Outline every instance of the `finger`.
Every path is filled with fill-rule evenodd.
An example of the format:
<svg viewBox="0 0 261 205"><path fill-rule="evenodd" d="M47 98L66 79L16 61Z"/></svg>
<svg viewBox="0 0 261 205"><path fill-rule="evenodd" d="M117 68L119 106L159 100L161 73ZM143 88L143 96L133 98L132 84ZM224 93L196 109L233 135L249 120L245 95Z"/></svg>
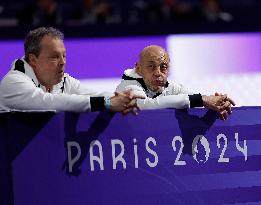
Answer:
<svg viewBox="0 0 261 205"><path fill-rule="evenodd" d="M229 114L233 113L231 111L231 103L228 101L227 100L224 106L225 109L228 113Z"/></svg>
<svg viewBox="0 0 261 205"><path fill-rule="evenodd" d="M233 113L231 111L231 106L230 102L227 101L224 105L219 106L218 109L219 113L221 113L225 111L229 114Z"/></svg>
<svg viewBox="0 0 261 205"><path fill-rule="evenodd" d="M219 105L218 107L217 105L217 110L220 114L224 109L225 111L225 107L223 105Z"/></svg>
<svg viewBox="0 0 261 205"><path fill-rule="evenodd" d="M127 105L126 108L134 107L136 104L136 99L131 100Z"/></svg>
<svg viewBox="0 0 261 205"><path fill-rule="evenodd" d="M228 114L231 114L232 112L231 107L231 103L227 101L223 108L225 108L222 110L226 110Z"/></svg>
<svg viewBox="0 0 261 205"><path fill-rule="evenodd" d="M123 110L122 113L121 111L122 115L127 115L128 112L125 110L127 109Z"/></svg>
<svg viewBox="0 0 261 205"><path fill-rule="evenodd" d="M129 97L130 100L135 99L145 99L145 97L146 96L142 95L135 94L133 90L131 89L127 90L124 92L125 95Z"/></svg>
<svg viewBox="0 0 261 205"><path fill-rule="evenodd" d="M222 109L227 109L227 107L231 107L231 103L229 101L225 101L225 102L222 107L224 108Z"/></svg>
<svg viewBox="0 0 261 205"><path fill-rule="evenodd" d="M225 96L225 99L223 100L228 101L234 106L236 105L234 101L230 98L226 95L228 94L223 95Z"/></svg>
<svg viewBox="0 0 261 205"><path fill-rule="evenodd" d="M129 99L128 94L127 95L125 90L124 92L116 92L114 93L115 95L116 96ZM128 93L129 93L129 92L128 91Z"/></svg>
<svg viewBox="0 0 261 205"><path fill-rule="evenodd" d="M137 112L140 112L141 110L138 106L136 102L135 108L137 109Z"/></svg>
<svg viewBox="0 0 261 205"><path fill-rule="evenodd" d="M222 96L222 100L225 101L227 100L227 95L225 94L223 95Z"/></svg>
<svg viewBox="0 0 261 205"><path fill-rule="evenodd" d="M139 109L137 107L133 107L132 112L134 115L138 115Z"/></svg>
<svg viewBox="0 0 261 205"><path fill-rule="evenodd" d="M131 90L132 92L132 89L128 89L123 92L126 94L128 94Z"/></svg>
<svg viewBox="0 0 261 205"><path fill-rule="evenodd" d="M130 108L125 109L122 111L123 115L125 115L132 111L134 109L132 107Z"/></svg>
<svg viewBox="0 0 261 205"><path fill-rule="evenodd" d="M141 95L134 94L133 97L133 99L145 99L145 97Z"/></svg>
<svg viewBox="0 0 261 205"><path fill-rule="evenodd" d="M131 89L127 89L124 93L129 96L129 95L133 94L133 90Z"/></svg>
<svg viewBox="0 0 261 205"><path fill-rule="evenodd" d="M216 96L216 98L215 102L217 106L222 106L223 105L225 101L224 100L224 96Z"/></svg>
<svg viewBox="0 0 261 205"><path fill-rule="evenodd" d="M227 97L227 101L229 101L233 106L237 105L235 103L231 98Z"/></svg>
<svg viewBox="0 0 261 205"><path fill-rule="evenodd" d="M221 93L215 92L215 96L223 96L223 94Z"/></svg>
<svg viewBox="0 0 261 205"><path fill-rule="evenodd" d="M225 110L230 114L232 113L231 110L231 103L228 101L227 101L219 107L219 111L221 112Z"/></svg>
<svg viewBox="0 0 261 205"><path fill-rule="evenodd" d="M130 91L132 90L129 89L127 90L126 90L122 92L118 92L118 95L125 96L123 97L128 97L129 99Z"/></svg>
<svg viewBox="0 0 261 205"><path fill-rule="evenodd" d="M225 110L220 113L223 117L225 121L228 117L228 112Z"/></svg>
<svg viewBox="0 0 261 205"><path fill-rule="evenodd" d="M131 112L132 114L137 115L138 115L138 109L135 107L131 107L133 108L129 108L122 111L122 114L125 115L126 115Z"/></svg>
<svg viewBox="0 0 261 205"><path fill-rule="evenodd" d="M228 113L228 114L232 114L232 110L230 105L227 109Z"/></svg>
<svg viewBox="0 0 261 205"><path fill-rule="evenodd" d="M219 112L219 119L221 120L225 120L223 114L222 116Z"/></svg>
<svg viewBox="0 0 261 205"><path fill-rule="evenodd" d="M129 99L133 99L134 92L132 91L134 90L130 90L128 95Z"/></svg>

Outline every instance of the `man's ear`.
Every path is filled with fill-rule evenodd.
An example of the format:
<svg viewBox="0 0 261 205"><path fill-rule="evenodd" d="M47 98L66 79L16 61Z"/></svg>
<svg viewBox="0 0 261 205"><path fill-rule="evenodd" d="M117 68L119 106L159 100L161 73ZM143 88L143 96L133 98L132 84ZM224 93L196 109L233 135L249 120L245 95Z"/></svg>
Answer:
<svg viewBox="0 0 261 205"><path fill-rule="evenodd" d="M137 61L135 65L135 70L137 74L141 75L141 67L139 63Z"/></svg>
<svg viewBox="0 0 261 205"><path fill-rule="evenodd" d="M35 66L37 61L37 57L33 54L29 54L28 58L29 60L29 64L33 66L34 67Z"/></svg>

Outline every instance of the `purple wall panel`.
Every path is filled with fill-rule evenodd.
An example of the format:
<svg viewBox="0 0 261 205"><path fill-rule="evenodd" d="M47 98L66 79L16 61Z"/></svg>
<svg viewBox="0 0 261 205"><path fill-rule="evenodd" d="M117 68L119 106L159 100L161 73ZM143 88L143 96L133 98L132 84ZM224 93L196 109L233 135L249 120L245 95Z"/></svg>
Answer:
<svg viewBox="0 0 261 205"><path fill-rule="evenodd" d="M68 58L67 61L67 72L77 78L101 78L120 77L125 69L132 67L135 63L137 59L139 52L146 46L152 44L156 44L166 48L166 44L165 37L161 37L149 38L146 37L142 38L115 38L107 39L69 40L65 42L67 49Z"/></svg>
<svg viewBox="0 0 261 205"><path fill-rule="evenodd" d="M0 78L1 80L11 67L11 64L14 59L19 58L22 56L23 56L23 42L21 41L0 41Z"/></svg>
<svg viewBox="0 0 261 205"><path fill-rule="evenodd" d="M125 69L131 67L135 64L138 55L142 48L151 44L156 44L166 48L166 37L140 37L138 38L118 38L96 39L69 39L65 40L65 45L67 49L67 64L66 68L68 73L78 79L95 78L101 78L120 77ZM0 53L1 57L0 66L0 78L2 78L8 71L13 60L22 56L23 54L23 41L0 41Z"/></svg>

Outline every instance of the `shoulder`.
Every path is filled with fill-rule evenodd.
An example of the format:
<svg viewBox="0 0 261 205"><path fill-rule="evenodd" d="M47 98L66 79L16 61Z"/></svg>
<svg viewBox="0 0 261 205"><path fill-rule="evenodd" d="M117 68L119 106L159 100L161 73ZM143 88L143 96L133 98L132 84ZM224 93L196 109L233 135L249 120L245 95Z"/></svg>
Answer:
<svg viewBox="0 0 261 205"><path fill-rule="evenodd" d="M36 87L34 83L31 78L30 78L25 74L21 72L13 70L10 70L7 75L1 80L0 85L0 91L1 95L6 95L10 96L15 93L19 93L20 94L28 91L28 90L32 91L32 90L36 89Z"/></svg>
<svg viewBox="0 0 261 205"><path fill-rule="evenodd" d="M124 91L129 89L136 90L143 90L142 86L140 84L137 80L123 80L123 78L118 86L117 85L116 91Z"/></svg>
<svg viewBox="0 0 261 205"><path fill-rule="evenodd" d="M137 79L135 78L142 78L138 73L137 75L135 68L130 68L132 69L128 69L124 71L124 75L129 77Z"/></svg>
<svg viewBox="0 0 261 205"><path fill-rule="evenodd" d="M1 81L1 85L8 83L24 82L32 82L32 81L26 74L19 71L14 70L10 70L4 77Z"/></svg>
<svg viewBox="0 0 261 205"><path fill-rule="evenodd" d="M135 95L137 95L141 96L146 97L146 94L144 90L140 84L135 80L122 80L122 82L117 86L116 91L119 92L128 91L126 90L131 90L133 91Z"/></svg>
<svg viewBox="0 0 261 205"><path fill-rule="evenodd" d="M117 86L116 91L124 91L130 89L138 90L142 90L142 86L141 85L137 80L137 79L142 78L136 72L134 68L133 69L129 69L125 70L121 81L119 85Z"/></svg>

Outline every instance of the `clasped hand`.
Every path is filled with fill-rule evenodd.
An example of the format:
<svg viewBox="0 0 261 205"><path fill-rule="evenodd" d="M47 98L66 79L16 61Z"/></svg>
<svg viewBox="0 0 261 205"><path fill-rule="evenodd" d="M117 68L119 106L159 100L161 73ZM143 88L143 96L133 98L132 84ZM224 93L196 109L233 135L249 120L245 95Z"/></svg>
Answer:
<svg viewBox="0 0 261 205"><path fill-rule="evenodd" d="M231 113L232 113L231 108L232 105L235 106L235 102L225 94L219 93L215 93L215 95L206 96L202 96L204 107L215 111L218 113L221 120L226 120Z"/></svg>
<svg viewBox="0 0 261 205"><path fill-rule="evenodd" d="M120 112L125 115L126 114L130 112L131 112L136 115L138 114L139 110L139 109L137 105L137 99L144 99L144 96L142 96L134 94L133 90L126 90L128 91L120 92L115 92L115 96L111 97L111 103L110 110L114 112Z"/></svg>

